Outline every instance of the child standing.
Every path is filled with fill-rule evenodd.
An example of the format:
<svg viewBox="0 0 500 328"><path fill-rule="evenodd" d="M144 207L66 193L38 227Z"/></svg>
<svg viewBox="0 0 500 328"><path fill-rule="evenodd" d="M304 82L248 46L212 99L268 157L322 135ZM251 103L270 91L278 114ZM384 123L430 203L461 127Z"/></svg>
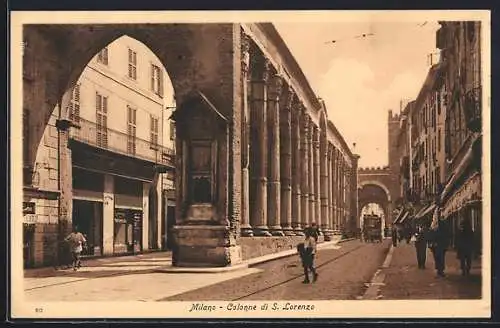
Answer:
<svg viewBox="0 0 500 328"><path fill-rule="evenodd" d="M304 279L303 283L310 283L309 276L309 271L311 271L313 275L313 283L317 280L318 275L314 266L314 259L316 252L316 241L310 229L306 229L305 234L305 241L297 246L304 270L305 279Z"/></svg>

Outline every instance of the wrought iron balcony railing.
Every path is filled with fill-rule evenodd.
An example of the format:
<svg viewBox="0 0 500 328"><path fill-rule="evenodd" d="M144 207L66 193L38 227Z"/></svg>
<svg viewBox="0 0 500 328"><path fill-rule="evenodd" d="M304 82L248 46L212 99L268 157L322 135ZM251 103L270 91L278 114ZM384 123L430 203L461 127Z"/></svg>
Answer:
<svg viewBox="0 0 500 328"><path fill-rule="evenodd" d="M80 142L121 154L141 159L159 164L174 166L175 152L172 148L165 147L137 137L112 129L101 126L94 122L79 118L78 122L74 122L77 127L71 130L70 138Z"/></svg>
<svg viewBox="0 0 500 328"><path fill-rule="evenodd" d="M468 127L471 131L476 132L481 132L482 104L482 90L481 86L477 86L472 88L465 93L465 114L467 122Z"/></svg>

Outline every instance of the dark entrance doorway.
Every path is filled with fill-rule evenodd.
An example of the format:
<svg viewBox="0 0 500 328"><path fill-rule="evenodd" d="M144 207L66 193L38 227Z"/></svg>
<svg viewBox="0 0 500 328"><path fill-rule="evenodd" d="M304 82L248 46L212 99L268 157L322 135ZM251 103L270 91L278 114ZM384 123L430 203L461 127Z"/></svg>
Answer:
<svg viewBox="0 0 500 328"><path fill-rule="evenodd" d="M81 200L73 199L73 227L78 227L78 229L85 237L87 241L87 245L82 252L82 256L100 256L102 253L103 242L102 231L102 227L103 207L102 203L94 201Z"/></svg>

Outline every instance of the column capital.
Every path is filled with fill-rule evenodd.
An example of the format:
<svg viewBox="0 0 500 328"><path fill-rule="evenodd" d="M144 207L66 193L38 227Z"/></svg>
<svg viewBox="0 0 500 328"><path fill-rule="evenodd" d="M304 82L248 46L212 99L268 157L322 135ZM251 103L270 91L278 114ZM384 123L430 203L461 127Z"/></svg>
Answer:
<svg viewBox="0 0 500 328"><path fill-rule="evenodd" d="M268 98L269 100L278 101L281 93L282 92L283 80L282 76L278 74L274 74L267 80L268 84Z"/></svg>
<svg viewBox="0 0 500 328"><path fill-rule="evenodd" d="M295 93L293 89L290 85L286 84L282 89L283 106L282 107L285 111L290 112L292 111L292 107L296 97L295 98Z"/></svg>
<svg viewBox="0 0 500 328"><path fill-rule="evenodd" d="M251 77L254 82L262 82L266 83L268 81L272 65L269 59L265 58L262 54L255 53L251 53L250 58L250 67Z"/></svg>
<svg viewBox="0 0 500 328"><path fill-rule="evenodd" d="M319 147L320 137L320 132L319 128L315 125L313 123L312 130L313 137L313 141L315 145L315 146Z"/></svg>
<svg viewBox="0 0 500 328"><path fill-rule="evenodd" d="M250 47L251 39L242 29L241 32L241 58L242 70L246 73L248 73L250 64Z"/></svg>

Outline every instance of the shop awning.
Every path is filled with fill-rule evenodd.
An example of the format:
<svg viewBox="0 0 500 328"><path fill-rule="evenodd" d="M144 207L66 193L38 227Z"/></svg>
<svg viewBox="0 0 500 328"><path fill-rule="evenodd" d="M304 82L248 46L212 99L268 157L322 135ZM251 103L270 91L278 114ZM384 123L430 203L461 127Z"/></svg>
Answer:
<svg viewBox="0 0 500 328"><path fill-rule="evenodd" d="M433 204L426 206L423 207L415 216L416 219L419 219L424 217L428 215L433 213L433 211L436 207L436 206L433 202Z"/></svg>
<svg viewBox="0 0 500 328"><path fill-rule="evenodd" d="M405 220L409 213L407 210L404 209L400 211L397 217L394 221L393 224L399 224L403 222Z"/></svg>

